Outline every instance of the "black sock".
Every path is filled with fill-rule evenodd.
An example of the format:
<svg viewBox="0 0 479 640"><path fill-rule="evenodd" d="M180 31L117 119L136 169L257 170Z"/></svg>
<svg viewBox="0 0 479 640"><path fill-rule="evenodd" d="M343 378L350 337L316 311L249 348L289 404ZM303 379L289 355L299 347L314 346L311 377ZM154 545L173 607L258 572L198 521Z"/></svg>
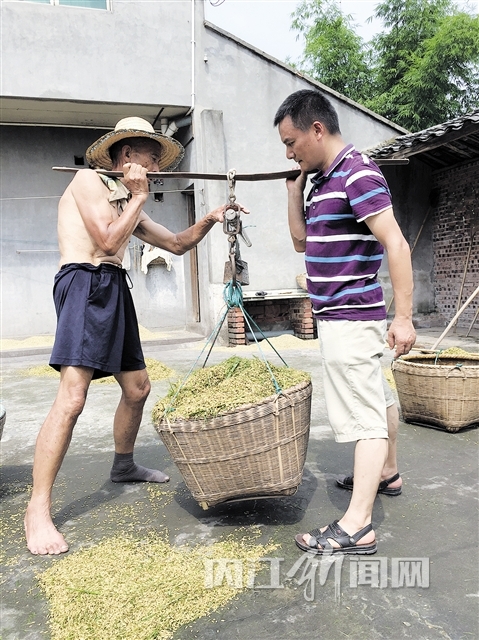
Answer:
<svg viewBox="0 0 479 640"><path fill-rule="evenodd" d="M146 468L136 464L133 459L133 453L121 454L115 453L113 464L110 475L110 479L114 482L133 482L137 481L163 483L169 481L169 477L161 471Z"/></svg>

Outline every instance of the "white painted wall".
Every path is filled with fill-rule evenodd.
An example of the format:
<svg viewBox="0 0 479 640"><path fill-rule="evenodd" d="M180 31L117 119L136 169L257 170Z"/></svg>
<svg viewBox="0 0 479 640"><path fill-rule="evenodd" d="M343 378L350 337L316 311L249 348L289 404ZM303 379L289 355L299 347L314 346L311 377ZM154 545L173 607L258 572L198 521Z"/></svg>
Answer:
<svg viewBox="0 0 479 640"><path fill-rule="evenodd" d="M82 101L189 105L191 90L191 3L183 0L118 2L113 0L111 12L74 7L11 1L1 3L2 39L2 96L12 96L63 99Z"/></svg>

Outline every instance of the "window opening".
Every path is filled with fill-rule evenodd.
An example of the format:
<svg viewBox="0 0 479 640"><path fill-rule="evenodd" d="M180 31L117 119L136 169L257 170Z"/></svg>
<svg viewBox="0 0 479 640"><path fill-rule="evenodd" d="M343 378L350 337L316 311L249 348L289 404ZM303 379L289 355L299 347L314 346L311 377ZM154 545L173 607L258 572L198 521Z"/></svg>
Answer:
<svg viewBox="0 0 479 640"><path fill-rule="evenodd" d="M68 6L86 8L105 10L111 10L111 0L15 0L13 1L29 2L54 5L57 6Z"/></svg>

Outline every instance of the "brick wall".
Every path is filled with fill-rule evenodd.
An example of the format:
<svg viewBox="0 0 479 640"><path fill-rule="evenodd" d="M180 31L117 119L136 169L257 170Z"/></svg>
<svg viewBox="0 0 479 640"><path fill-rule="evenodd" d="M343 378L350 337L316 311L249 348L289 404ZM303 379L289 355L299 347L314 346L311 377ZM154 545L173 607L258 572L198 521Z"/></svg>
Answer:
<svg viewBox="0 0 479 640"><path fill-rule="evenodd" d="M313 339L317 337L317 327L315 319L313 317L311 303L309 298L301 298L290 301L290 320L291 326L294 331L294 335L302 339Z"/></svg>
<svg viewBox="0 0 479 640"><path fill-rule="evenodd" d="M296 298L295 299L263 300L244 301L244 306L247 312L263 332L270 331L293 330L296 337L303 339L313 339L317 337L316 323L313 318L310 298ZM249 330L240 308L231 308L228 313L228 339L231 346L248 344L246 334ZM252 323L255 334L259 333Z"/></svg>
<svg viewBox="0 0 479 640"><path fill-rule="evenodd" d="M242 311L237 307L233 307L228 312L227 323L228 321L228 342L229 346L244 345L247 343L245 332L245 324Z"/></svg>
<svg viewBox="0 0 479 640"><path fill-rule="evenodd" d="M456 313L460 291L462 286L461 306L479 285L479 159L456 168L444 170L434 175L434 186L439 189L439 203L436 208L433 223L434 273L436 310L449 322ZM469 328L479 307L479 295L468 307L459 318L458 326ZM468 253L470 258L465 272ZM479 319L475 327L479 325Z"/></svg>

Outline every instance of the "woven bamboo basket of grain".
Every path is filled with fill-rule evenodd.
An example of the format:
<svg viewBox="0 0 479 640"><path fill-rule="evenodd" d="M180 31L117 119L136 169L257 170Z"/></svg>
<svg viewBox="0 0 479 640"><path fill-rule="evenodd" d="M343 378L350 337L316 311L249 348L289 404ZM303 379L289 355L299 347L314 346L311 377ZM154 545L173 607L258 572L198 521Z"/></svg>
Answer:
<svg viewBox="0 0 479 640"><path fill-rule="evenodd" d="M392 367L403 418L407 422L430 425L454 432L479 422L479 356L468 352L466 356L427 354L403 356L393 362Z"/></svg>
<svg viewBox="0 0 479 640"><path fill-rule="evenodd" d="M177 420L170 422L164 417L154 426L182 475L188 488L197 502L205 509L223 502L251 498L260 498L290 496L296 492L301 482L309 437L312 387L311 382L302 382L278 395L271 396L257 403L245 405L215 417L199 420Z"/></svg>

